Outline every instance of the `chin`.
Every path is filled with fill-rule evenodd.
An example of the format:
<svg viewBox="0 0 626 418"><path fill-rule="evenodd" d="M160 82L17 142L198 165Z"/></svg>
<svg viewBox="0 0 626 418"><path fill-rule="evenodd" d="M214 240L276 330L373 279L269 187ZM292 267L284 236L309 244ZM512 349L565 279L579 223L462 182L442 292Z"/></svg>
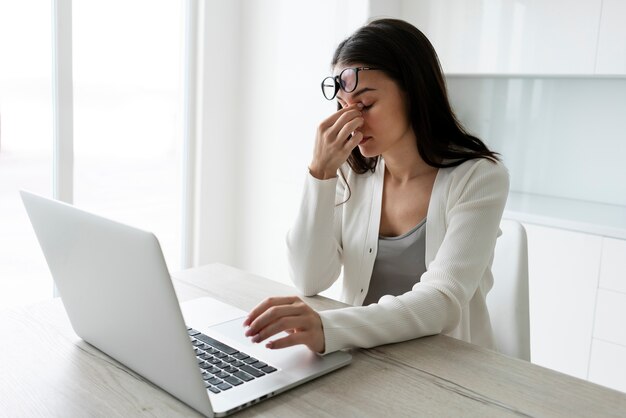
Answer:
<svg viewBox="0 0 626 418"><path fill-rule="evenodd" d="M376 157L380 155L381 154L377 152L373 152L375 151L367 148L369 147L365 146L359 146L359 150L362 155L367 158L372 158Z"/></svg>

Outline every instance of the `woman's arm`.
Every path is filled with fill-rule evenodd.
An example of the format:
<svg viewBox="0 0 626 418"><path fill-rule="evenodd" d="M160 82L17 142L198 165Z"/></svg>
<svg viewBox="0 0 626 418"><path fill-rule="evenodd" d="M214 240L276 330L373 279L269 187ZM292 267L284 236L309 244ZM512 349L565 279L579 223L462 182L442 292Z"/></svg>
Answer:
<svg viewBox="0 0 626 418"><path fill-rule="evenodd" d="M446 213L447 230L444 239L428 269L411 291L399 296L384 296L377 304L320 312L325 338L325 353L348 347L371 347L451 331L458 325L462 309L474 295L492 256L507 195L509 183L507 170L502 166L481 160L450 187Z"/></svg>
<svg viewBox="0 0 626 418"><path fill-rule="evenodd" d="M330 287L338 277L342 266L341 226L342 214L342 205L336 205L344 200L344 189L343 182L336 177L326 180L320 180L308 174L306 180L301 204L294 224L287 234L286 240L291 279L298 290L306 296L314 295Z"/></svg>
<svg viewBox="0 0 626 418"><path fill-rule="evenodd" d="M337 278L341 270L341 218L342 206L337 204L343 201L343 187L341 182L338 183L337 171L346 161L363 136L358 130L363 122L361 110L364 106L360 102L339 110L320 123L317 132L313 155L306 181L301 205L294 225L287 235L287 245L291 279L300 292L307 296L316 294L328 288Z"/></svg>

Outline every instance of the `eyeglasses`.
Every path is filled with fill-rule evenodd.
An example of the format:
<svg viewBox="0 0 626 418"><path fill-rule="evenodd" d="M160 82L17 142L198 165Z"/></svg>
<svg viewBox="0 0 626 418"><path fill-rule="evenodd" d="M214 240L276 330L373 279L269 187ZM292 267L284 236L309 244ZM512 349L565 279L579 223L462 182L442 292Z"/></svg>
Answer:
<svg viewBox="0 0 626 418"><path fill-rule="evenodd" d="M375 70L378 68L364 67L355 67L353 68L347 68L341 71L340 75L334 76L330 76L323 79L321 86L323 94L327 100L333 100L336 96L339 90L340 89L348 93L354 92L358 84L358 74L360 71L371 70Z"/></svg>

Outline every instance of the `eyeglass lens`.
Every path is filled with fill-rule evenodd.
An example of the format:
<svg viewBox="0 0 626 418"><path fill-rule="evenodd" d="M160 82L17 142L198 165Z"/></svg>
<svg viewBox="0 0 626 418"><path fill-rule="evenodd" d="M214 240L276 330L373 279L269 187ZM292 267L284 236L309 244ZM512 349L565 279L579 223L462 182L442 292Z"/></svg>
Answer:
<svg viewBox="0 0 626 418"><path fill-rule="evenodd" d="M329 100L333 100L340 88L347 93L351 93L356 89L358 82L358 68L345 68L338 76L325 78L322 83L322 89L324 96Z"/></svg>
<svg viewBox="0 0 626 418"><path fill-rule="evenodd" d="M339 87L334 77L326 77L322 82L322 90L324 95L326 99L331 100L334 98L337 92Z"/></svg>
<svg viewBox="0 0 626 418"><path fill-rule="evenodd" d="M345 92L350 93L354 91L357 86L358 77L357 72L359 71L355 68L345 68L340 74L340 81L341 87Z"/></svg>

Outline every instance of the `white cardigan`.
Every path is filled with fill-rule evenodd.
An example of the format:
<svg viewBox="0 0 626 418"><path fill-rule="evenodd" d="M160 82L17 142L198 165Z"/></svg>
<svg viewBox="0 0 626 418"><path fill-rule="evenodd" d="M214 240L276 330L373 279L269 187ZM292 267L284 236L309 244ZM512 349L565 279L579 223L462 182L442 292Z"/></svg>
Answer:
<svg viewBox="0 0 626 418"><path fill-rule="evenodd" d="M381 157L375 172L357 175L344 164L342 171L346 173L352 196L346 202L348 190L338 178L319 180L307 174L301 207L294 225L287 235L288 257L292 281L302 294L311 296L329 288L337 279L343 266L343 286L341 300L352 307L320 312L325 336L325 354L348 347L371 347L441 333L489 348L495 347L485 298L493 283L491 266L496 239L500 233L499 225L508 194L509 180L508 172L502 164L483 159L470 160L456 167L439 169L435 180L427 214L425 259L427 270L409 292L399 296L384 296L375 304L361 306L366 295L377 251L381 210L384 169L384 161Z"/></svg>

